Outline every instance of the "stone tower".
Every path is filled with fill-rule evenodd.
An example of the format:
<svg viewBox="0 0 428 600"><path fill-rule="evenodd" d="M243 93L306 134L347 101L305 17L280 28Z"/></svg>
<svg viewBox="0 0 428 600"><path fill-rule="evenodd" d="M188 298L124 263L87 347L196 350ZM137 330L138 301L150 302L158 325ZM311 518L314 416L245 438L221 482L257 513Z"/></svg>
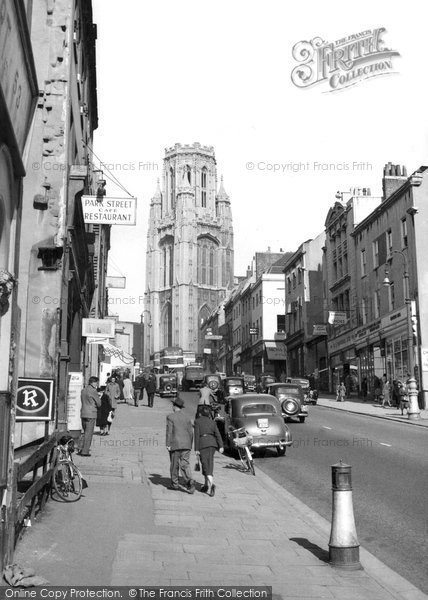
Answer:
<svg viewBox="0 0 428 600"><path fill-rule="evenodd" d="M200 337L200 324L224 298L227 290L232 288L234 259L232 219L230 201L221 182L218 190L216 162L213 148L195 143L191 145L177 144L165 151L162 191L159 185L151 201L147 239L146 262L146 287L144 311L145 335L145 365L149 363L149 356L167 346L179 346L183 349L197 353L201 352L203 346Z"/></svg>

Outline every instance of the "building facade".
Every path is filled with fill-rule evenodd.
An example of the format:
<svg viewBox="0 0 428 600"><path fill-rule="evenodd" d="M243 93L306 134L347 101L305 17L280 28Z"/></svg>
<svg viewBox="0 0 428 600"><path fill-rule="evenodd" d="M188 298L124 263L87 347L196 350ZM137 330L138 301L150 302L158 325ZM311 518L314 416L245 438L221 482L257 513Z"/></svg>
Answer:
<svg viewBox="0 0 428 600"><path fill-rule="evenodd" d="M303 242L284 267L286 308L285 323L286 344L288 362L287 375L293 377L313 376L320 390L326 387L323 374L327 367L327 340L325 327L323 303L322 268L322 252L325 242L325 236L324 232L314 239Z"/></svg>
<svg viewBox="0 0 428 600"><path fill-rule="evenodd" d="M200 325L207 319L233 286L233 268L234 260L231 204L222 182L218 185L216 161L213 148L196 143L192 145L177 144L165 151L162 192L159 185L155 196L151 199L146 257L146 288L143 318L145 325L145 358L167 346L178 346L201 355L204 345Z"/></svg>

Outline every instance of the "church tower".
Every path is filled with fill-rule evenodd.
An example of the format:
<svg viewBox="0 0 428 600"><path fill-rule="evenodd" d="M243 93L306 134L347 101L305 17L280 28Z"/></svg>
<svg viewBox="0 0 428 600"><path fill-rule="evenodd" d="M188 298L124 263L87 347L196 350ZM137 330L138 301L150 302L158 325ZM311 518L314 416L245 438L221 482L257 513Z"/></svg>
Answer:
<svg viewBox="0 0 428 600"><path fill-rule="evenodd" d="M177 144L165 151L162 192L159 185L151 201L147 239L146 264L146 287L144 313L144 331L145 365L149 363L149 356L167 346L179 346L184 350L201 352L200 325L225 297L226 293L233 285L233 233L230 201L222 181L218 190L216 162L213 148L195 143L191 145Z"/></svg>

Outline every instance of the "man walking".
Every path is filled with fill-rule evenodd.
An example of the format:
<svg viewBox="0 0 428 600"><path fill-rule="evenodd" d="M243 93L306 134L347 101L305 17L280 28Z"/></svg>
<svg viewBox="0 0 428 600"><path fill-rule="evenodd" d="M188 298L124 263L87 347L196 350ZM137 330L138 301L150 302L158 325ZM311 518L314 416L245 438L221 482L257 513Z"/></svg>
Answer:
<svg viewBox="0 0 428 600"><path fill-rule="evenodd" d="M153 407L154 400L154 396L156 391L156 378L153 372L151 372L151 373L148 380L146 384L146 390L148 398L148 405L149 407Z"/></svg>
<svg viewBox="0 0 428 600"><path fill-rule="evenodd" d="M184 402L179 395L173 402L173 412L167 416L166 427L166 447L170 456L170 467L171 485L170 489L176 490L181 489L185 489L188 493L193 494L195 490L195 484L193 480L189 461L193 438L193 426L191 418L181 411L184 407ZM180 487L179 482L179 474L180 468L185 481L185 488Z"/></svg>
<svg viewBox="0 0 428 600"><path fill-rule="evenodd" d="M90 456L89 450L90 450L93 434L97 416L97 407L101 407L101 399L97 391L99 377L91 376L88 381L88 385L84 387L81 393L81 418L83 431L84 431L82 448L78 454L81 456Z"/></svg>

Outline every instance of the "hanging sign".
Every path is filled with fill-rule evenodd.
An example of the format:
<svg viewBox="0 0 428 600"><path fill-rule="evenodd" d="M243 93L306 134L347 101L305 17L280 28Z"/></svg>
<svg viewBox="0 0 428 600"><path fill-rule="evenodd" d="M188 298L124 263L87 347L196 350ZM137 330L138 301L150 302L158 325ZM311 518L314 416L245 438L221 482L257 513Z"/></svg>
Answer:
<svg viewBox="0 0 428 600"><path fill-rule="evenodd" d="M133 197L123 198L88 196L82 196L82 208L85 223L94 224L123 225L136 225L136 203L137 199Z"/></svg>

